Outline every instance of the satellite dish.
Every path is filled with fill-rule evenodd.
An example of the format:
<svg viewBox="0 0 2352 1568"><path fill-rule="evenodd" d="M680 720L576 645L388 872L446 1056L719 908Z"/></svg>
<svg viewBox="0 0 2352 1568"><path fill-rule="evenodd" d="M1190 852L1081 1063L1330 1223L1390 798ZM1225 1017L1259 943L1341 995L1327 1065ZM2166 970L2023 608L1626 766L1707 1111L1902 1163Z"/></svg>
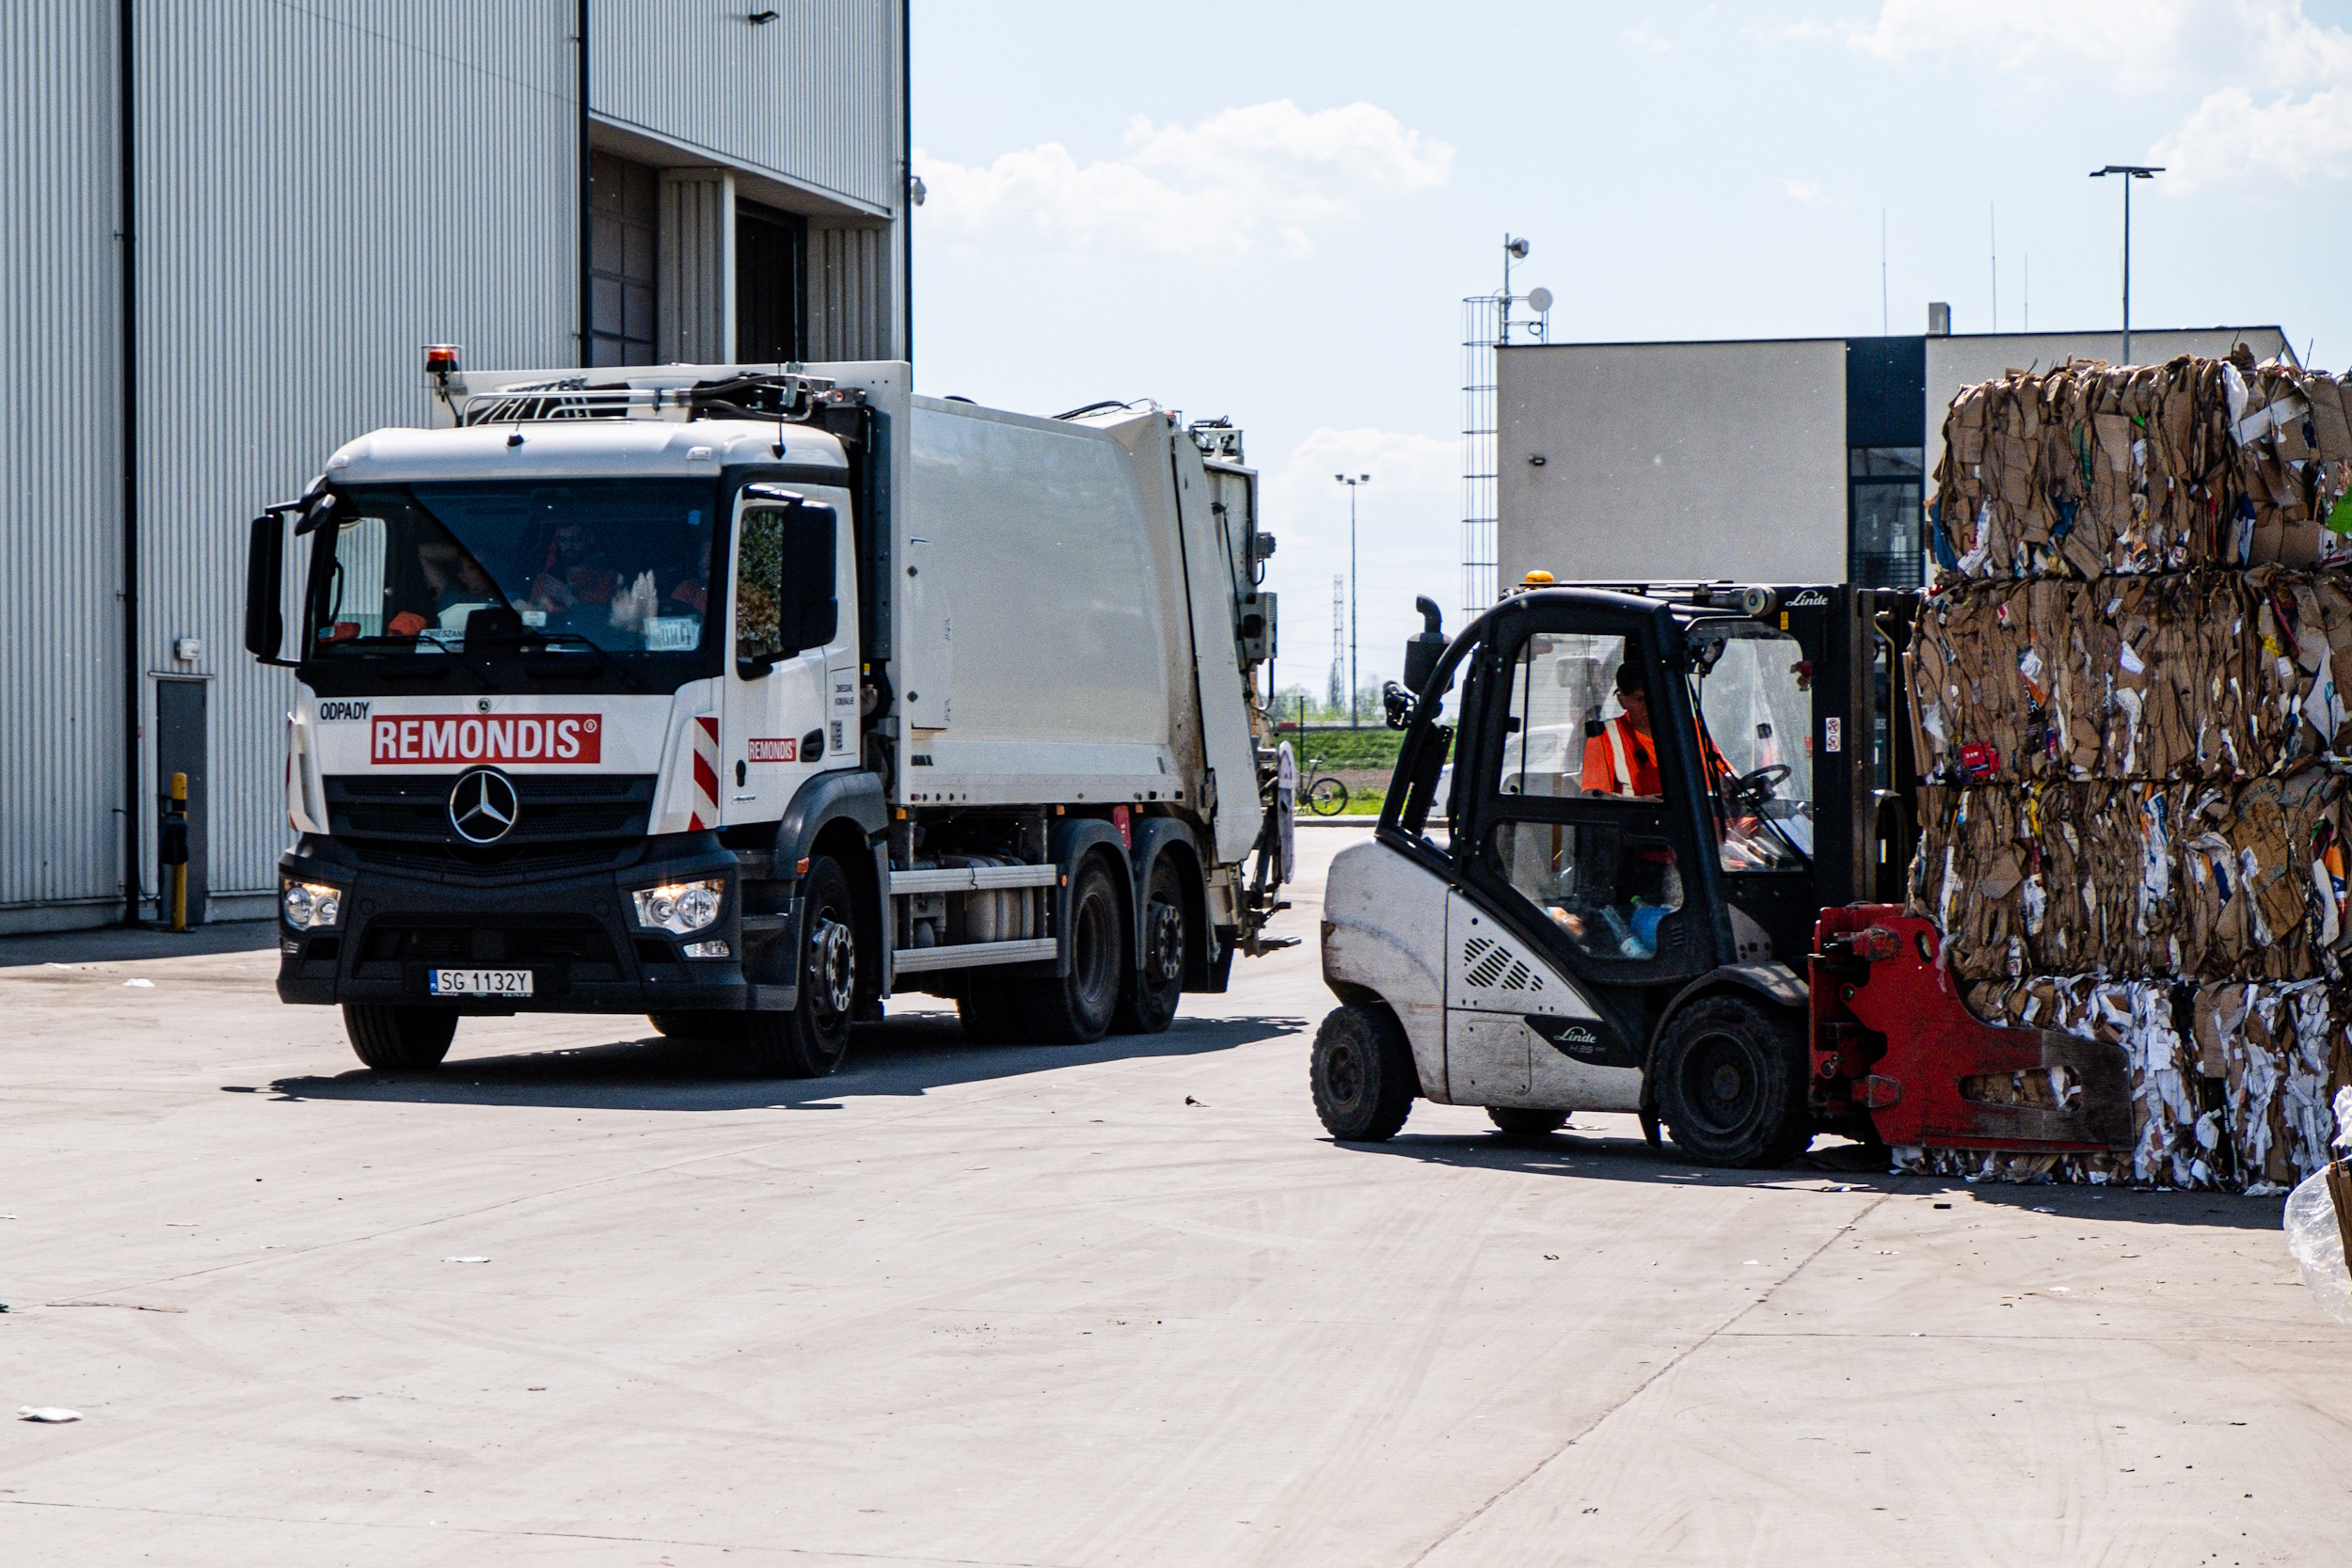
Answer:
<svg viewBox="0 0 2352 1568"><path fill-rule="evenodd" d="M1530 243L1524 239L1506 239L1505 251L1515 259L1524 260L1530 252Z"/></svg>
<svg viewBox="0 0 2352 1568"><path fill-rule="evenodd" d="M1553 304L1553 295L1549 290L1539 286L1530 291L1526 297L1527 305L1532 311L1537 314L1548 313Z"/></svg>

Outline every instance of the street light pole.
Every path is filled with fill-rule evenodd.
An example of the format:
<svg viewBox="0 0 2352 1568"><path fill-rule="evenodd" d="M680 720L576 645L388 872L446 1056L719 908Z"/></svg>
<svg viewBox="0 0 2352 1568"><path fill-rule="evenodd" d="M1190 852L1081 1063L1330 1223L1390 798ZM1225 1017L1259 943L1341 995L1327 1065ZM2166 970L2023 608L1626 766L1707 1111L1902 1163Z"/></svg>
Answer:
<svg viewBox="0 0 2352 1568"><path fill-rule="evenodd" d="M1369 483L1372 477L1367 473L1353 476L1343 473L1334 475L1335 481L1348 486L1350 512L1350 551L1348 579L1348 667L1350 728L1359 726L1359 681L1357 664L1357 489L1360 484Z"/></svg>
<svg viewBox="0 0 2352 1568"><path fill-rule="evenodd" d="M2110 164L2090 174L2092 179L2115 175L2123 178L2123 242L2122 300L2122 360L2126 366L2131 363L2130 315L2130 269L2131 248L2130 230L2131 187L2134 180L2147 180L2164 171L2163 166L2119 166Z"/></svg>

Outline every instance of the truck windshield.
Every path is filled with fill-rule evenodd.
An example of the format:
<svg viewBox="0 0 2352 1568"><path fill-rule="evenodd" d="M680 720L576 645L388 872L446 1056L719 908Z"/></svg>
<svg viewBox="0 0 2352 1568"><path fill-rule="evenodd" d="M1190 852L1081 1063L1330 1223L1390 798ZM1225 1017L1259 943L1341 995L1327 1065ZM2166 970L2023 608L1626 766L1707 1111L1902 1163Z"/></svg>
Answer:
<svg viewBox="0 0 2352 1568"><path fill-rule="evenodd" d="M475 626L503 626L496 639L511 646L518 634L551 650L694 654L703 644L714 556L716 485L714 481L648 479L561 483L421 483L341 491L319 546L331 554L314 568L306 638L312 658L396 646L423 655L464 649L469 622L482 610L512 611Z"/></svg>
<svg viewBox="0 0 2352 1568"><path fill-rule="evenodd" d="M1716 770L1722 863L1726 871L1773 869L1800 865L1814 848L1810 668L1796 639L1756 622L1708 625L1692 641L1698 656L1692 679L1693 705L1723 765Z"/></svg>

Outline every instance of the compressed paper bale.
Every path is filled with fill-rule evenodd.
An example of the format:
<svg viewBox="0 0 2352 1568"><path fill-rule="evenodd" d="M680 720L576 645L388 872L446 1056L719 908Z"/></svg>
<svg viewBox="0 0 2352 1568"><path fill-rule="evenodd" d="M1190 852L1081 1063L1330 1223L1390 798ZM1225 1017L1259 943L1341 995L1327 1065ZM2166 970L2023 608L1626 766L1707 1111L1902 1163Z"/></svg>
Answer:
<svg viewBox="0 0 2352 1568"><path fill-rule="evenodd" d="M2352 515L2333 530L2352 469L2352 417L2342 382L2284 363L2257 364L2242 346L2230 361L2182 356L2161 366L2118 367L2074 360L2038 374L2016 371L1958 393L1946 414L1944 455L1933 479L1938 519L1960 578L2094 578L2207 566L2340 565L2352 562Z"/></svg>
<svg viewBox="0 0 2352 1568"><path fill-rule="evenodd" d="M2093 584L2002 580L1960 584L1929 596L1905 656L1918 758L1927 775L1957 779L1964 770L1963 748L1976 746L1974 776L1998 780L2233 778L2284 769L2331 746L2346 717L2335 679L2339 650L2352 678L2352 602L2340 583L2322 574L2266 569L2106 578Z"/></svg>
<svg viewBox="0 0 2352 1568"><path fill-rule="evenodd" d="M1910 908L1944 932L1945 963L1963 981L2086 974L2125 978L2303 980L2340 974L2352 928L2352 911L2337 882L2344 842L2345 780L2310 768L2295 774L2230 784L2109 784L2098 781L1923 788L1920 846L1911 872Z"/></svg>

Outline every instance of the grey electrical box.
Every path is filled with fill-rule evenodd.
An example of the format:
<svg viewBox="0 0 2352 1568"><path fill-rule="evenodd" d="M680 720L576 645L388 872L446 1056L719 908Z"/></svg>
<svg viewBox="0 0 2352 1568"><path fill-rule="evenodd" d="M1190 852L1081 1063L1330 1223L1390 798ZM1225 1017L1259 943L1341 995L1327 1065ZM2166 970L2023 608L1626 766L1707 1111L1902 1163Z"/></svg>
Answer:
<svg viewBox="0 0 2352 1568"><path fill-rule="evenodd" d="M1244 661L1267 661L1277 657L1277 594L1271 592L1261 592L1240 598L1240 656Z"/></svg>

